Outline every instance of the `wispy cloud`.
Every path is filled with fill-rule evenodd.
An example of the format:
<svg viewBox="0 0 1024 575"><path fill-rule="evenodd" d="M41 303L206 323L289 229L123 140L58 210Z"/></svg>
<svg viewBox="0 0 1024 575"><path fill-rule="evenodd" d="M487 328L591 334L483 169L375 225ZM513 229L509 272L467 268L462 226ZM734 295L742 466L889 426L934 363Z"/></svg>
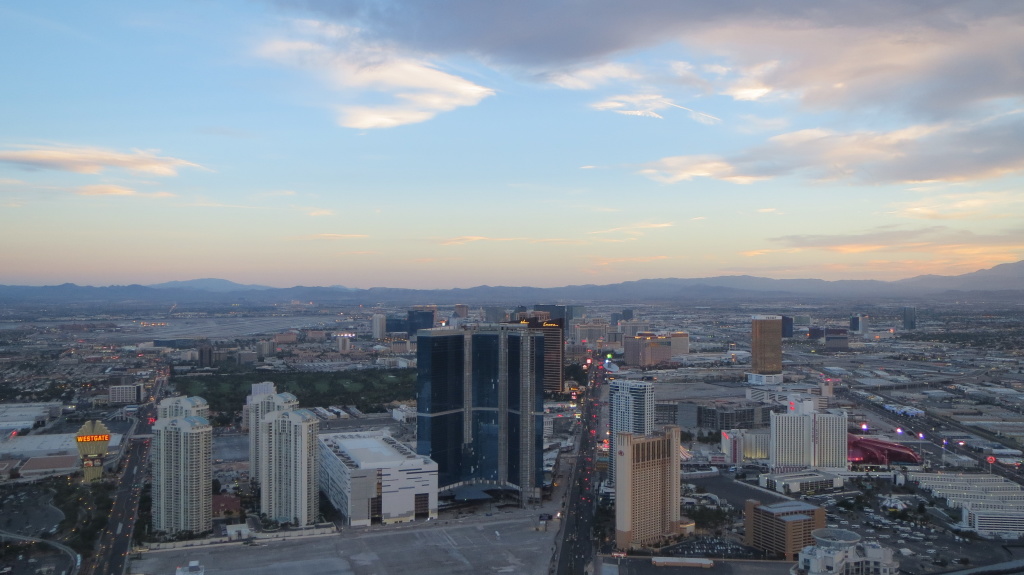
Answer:
<svg viewBox="0 0 1024 575"><path fill-rule="evenodd" d="M887 213L908 218L934 220L965 220L1019 218L1024 217L1024 195L1016 191L981 191L964 193L929 195L916 201L892 203L893 210Z"/></svg>
<svg viewBox="0 0 1024 575"><path fill-rule="evenodd" d="M74 193L84 196L126 196L156 198L162 198L175 197L175 194L168 192L140 192L136 190L116 185L102 184L85 186L78 188Z"/></svg>
<svg viewBox="0 0 1024 575"><path fill-rule="evenodd" d="M701 155L667 157L642 166L639 173L657 181L672 183L699 178L708 178L741 183L794 175L818 181L849 181L862 184L942 182L959 182L988 179L1024 171L1024 111L997 115L978 121L915 125L890 131L871 131L841 132L818 128L793 131L772 137L766 143L729 156Z"/></svg>
<svg viewBox="0 0 1024 575"><path fill-rule="evenodd" d="M599 266L607 266L628 263L640 263L672 259L668 256L661 255L659 256L647 256L623 258L607 258L597 259L594 263Z"/></svg>
<svg viewBox="0 0 1024 575"><path fill-rule="evenodd" d="M662 223L641 223L602 230L587 232L589 234L602 234L623 233L635 235L643 235L643 230L666 228L674 226L674 223L668 222Z"/></svg>
<svg viewBox="0 0 1024 575"><path fill-rule="evenodd" d="M568 71L551 72L541 75L545 81L566 89L577 90L588 90L616 80L630 80L640 78L641 74L623 63L605 63L600 65Z"/></svg>
<svg viewBox="0 0 1024 575"><path fill-rule="evenodd" d="M708 178L722 180L740 184L748 184L761 180L768 179L768 176L749 175L740 173L739 168L720 157L708 155L697 155L693 156L683 156L667 157L644 165L638 173L656 181L667 183L675 183L691 180L695 178Z"/></svg>
<svg viewBox="0 0 1024 575"><path fill-rule="evenodd" d="M440 245L463 245L478 242L501 242L522 241L530 239L528 238L518 237L504 238L500 238L481 236L461 236L440 241Z"/></svg>
<svg viewBox="0 0 1024 575"><path fill-rule="evenodd" d="M345 127L359 129L388 128L430 120L438 114L467 106L474 106L484 99L495 94L493 90L442 70L440 66L423 58L401 53L392 46L371 42L361 37L359 29L333 26L326 23L307 20L296 22L296 33L303 37L298 40L272 40L263 44L258 51L259 55L286 65L310 71L318 75L346 94L342 103L337 106L339 124ZM356 102L359 91L391 95L392 101L386 104L361 105Z"/></svg>
<svg viewBox="0 0 1024 575"><path fill-rule="evenodd" d="M59 145L45 146L36 146L22 145L16 149L0 150L0 162L13 164L32 169L51 169L86 174L98 174L109 168L114 168L160 176L175 176L179 169L187 167L200 168L199 165L182 159L157 155L155 151L135 150L126 153L102 148Z"/></svg>
<svg viewBox="0 0 1024 575"><path fill-rule="evenodd" d="M365 238L370 237L365 234L353 234L331 233L320 233L306 236L300 239L325 240L341 240Z"/></svg>
<svg viewBox="0 0 1024 575"><path fill-rule="evenodd" d="M617 96L591 105L593 109L601 111L612 111L620 114L663 119L657 111L672 108L681 109L688 112L691 119L704 124L713 124L719 122L720 118L679 105L659 94L635 94Z"/></svg>
<svg viewBox="0 0 1024 575"><path fill-rule="evenodd" d="M812 234L792 235L769 238L771 242L781 244L789 249L826 251L844 254L858 254L872 252L905 253L920 253L933 254L940 257L995 254L1017 253L1016 260L1024 249L1024 229L1016 229L995 233L984 234L943 226L908 229L889 226L857 234ZM748 255L761 255L772 251L760 249L760 253L751 253ZM1002 261L1016 261L1006 258Z"/></svg>

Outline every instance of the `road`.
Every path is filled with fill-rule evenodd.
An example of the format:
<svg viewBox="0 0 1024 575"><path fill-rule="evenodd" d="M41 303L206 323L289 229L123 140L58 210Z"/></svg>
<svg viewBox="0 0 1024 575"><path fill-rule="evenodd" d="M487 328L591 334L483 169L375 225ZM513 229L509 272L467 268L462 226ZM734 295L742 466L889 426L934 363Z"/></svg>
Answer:
<svg viewBox="0 0 1024 575"><path fill-rule="evenodd" d="M123 465L123 471L118 481L110 517L105 530L101 536L96 555L84 572L93 575L119 575L124 574L128 557L132 547L132 541L142 488L147 476L150 446L150 439L132 438ZM149 415L155 415L154 405L149 405L140 410L140 420L136 430L138 434L150 434Z"/></svg>
<svg viewBox="0 0 1024 575"><path fill-rule="evenodd" d="M597 439L601 434L599 401L601 377L596 376L591 378L591 385L581 400L581 441L575 464L571 473L566 505L565 524L556 570L559 575L573 575L586 572L586 566L593 562L595 550L593 538L594 518L597 501L599 477L595 469Z"/></svg>

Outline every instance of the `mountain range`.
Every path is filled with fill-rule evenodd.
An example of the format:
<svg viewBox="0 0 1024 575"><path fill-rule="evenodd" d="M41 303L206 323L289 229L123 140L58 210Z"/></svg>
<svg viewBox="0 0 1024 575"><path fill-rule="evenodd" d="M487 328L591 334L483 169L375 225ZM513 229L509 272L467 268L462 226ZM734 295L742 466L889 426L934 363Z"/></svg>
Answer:
<svg viewBox="0 0 1024 575"><path fill-rule="evenodd" d="M161 283L147 286L137 285L97 287L66 284L54 286L22 286L0 285L0 309L41 305L115 305L134 307L185 304L260 306L295 301L310 301L326 304L367 304L388 303L398 305L417 303L518 304L544 302L637 302L758 300L797 297L806 300L865 299L961 299L968 295L980 299L1024 302L1024 260L956 276L923 275L896 281L862 280L776 279L744 275L701 278L672 278L648 279L601 285L592 284L547 288L498 286L430 290L376 287L367 289L348 288L343 286L274 288L266 286L238 284L227 280L211 278Z"/></svg>

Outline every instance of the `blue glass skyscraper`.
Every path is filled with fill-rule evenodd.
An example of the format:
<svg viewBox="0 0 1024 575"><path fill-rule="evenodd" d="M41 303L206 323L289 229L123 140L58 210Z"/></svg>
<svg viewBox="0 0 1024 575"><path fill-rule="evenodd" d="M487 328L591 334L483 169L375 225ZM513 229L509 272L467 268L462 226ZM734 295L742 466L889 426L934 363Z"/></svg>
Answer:
<svg viewBox="0 0 1024 575"><path fill-rule="evenodd" d="M490 485L515 488L522 493L522 504L539 497L543 479L543 333L521 324L481 324L452 329L431 329L418 331L418 374L417 453L429 456L438 463L438 486L443 489L467 484Z"/></svg>

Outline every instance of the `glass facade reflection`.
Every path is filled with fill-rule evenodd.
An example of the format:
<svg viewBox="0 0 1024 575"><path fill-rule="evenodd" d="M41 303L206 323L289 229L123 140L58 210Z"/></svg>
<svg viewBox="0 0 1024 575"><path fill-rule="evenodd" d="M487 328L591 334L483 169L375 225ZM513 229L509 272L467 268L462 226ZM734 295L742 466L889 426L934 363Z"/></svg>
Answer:
<svg viewBox="0 0 1024 575"><path fill-rule="evenodd" d="M440 488L472 483L516 487L524 493L524 500L538 496L543 480L543 403L544 333L516 324L481 324L452 329L421 330L418 334L418 428L417 453L429 456L437 462Z"/></svg>

